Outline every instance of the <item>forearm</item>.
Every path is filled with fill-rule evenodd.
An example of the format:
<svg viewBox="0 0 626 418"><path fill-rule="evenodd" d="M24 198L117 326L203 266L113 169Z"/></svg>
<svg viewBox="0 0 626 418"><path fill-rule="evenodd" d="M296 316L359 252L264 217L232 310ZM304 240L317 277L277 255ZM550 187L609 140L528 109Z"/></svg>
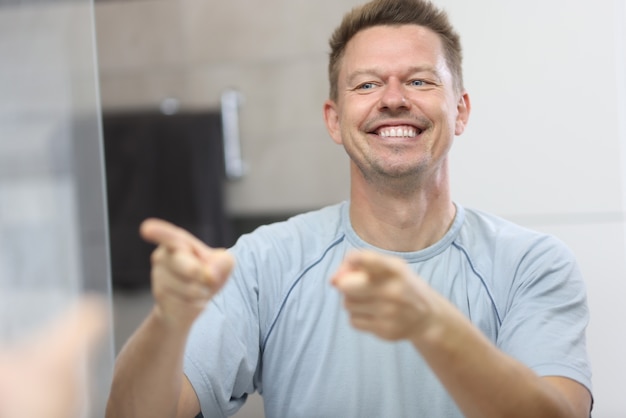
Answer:
<svg viewBox="0 0 626 418"><path fill-rule="evenodd" d="M183 375L182 365L185 346L189 328L182 328L168 323L153 310L122 350L116 361L111 392L106 413L106 418L139 418L143 417L158 418L172 418L176 416Z"/></svg>
<svg viewBox="0 0 626 418"><path fill-rule="evenodd" d="M577 412L565 396L551 384L521 363L502 352L496 347L456 309L447 306L440 324L418 339L414 339L413 343L450 394L466 417L479 417L484 418L505 416L510 418L519 417L576 417Z"/></svg>

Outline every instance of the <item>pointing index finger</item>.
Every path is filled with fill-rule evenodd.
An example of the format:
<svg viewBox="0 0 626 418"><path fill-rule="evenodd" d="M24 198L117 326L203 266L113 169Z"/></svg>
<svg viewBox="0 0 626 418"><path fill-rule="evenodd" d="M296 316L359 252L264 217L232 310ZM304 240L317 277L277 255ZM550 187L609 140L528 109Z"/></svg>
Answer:
<svg viewBox="0 0 626 418"><path fill-rule="evenodd" d="M170 251L184 250L188 251L192 251L199 255L204 255L207 247L204 243L187 231L169 222L160 219L150 218L141 223L140 230L140 234L144 240L153 244L163 246Z"/></svg>
<svg viewBox="0 0 626 418"><path fill-rule="evenodd" d="M348 254L345 261L354 269L361 270L367 273L368 277L372 280L384 280L396 275L401 271L405 269L405 267L402 261L393 257L381 254L368 250L361 251L355 251Z"/></svg>

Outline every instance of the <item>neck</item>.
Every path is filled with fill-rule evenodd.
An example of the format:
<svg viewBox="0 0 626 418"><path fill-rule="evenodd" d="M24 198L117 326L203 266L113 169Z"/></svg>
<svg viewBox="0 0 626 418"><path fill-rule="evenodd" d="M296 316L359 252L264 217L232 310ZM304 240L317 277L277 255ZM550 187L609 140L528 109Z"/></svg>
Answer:
<svg viewBox="0 0 626 418"><path fill-rule="evenodd" d="M437 242L445 235L454 219L456 209L451 200L447 170L444 164L440 171L426 181L418 182L410 188L376 184L367 181L358 173L358 169L353 166L352 172L350 216L352 225L356 233L367 242L377 247L392 251L405 252L421 250Z"/></svg>

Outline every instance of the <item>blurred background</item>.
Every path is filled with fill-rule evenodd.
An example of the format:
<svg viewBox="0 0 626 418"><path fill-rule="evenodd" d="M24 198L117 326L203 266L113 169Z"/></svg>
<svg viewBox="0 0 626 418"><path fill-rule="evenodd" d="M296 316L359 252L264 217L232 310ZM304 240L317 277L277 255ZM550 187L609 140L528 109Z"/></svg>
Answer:
<svg viewBox="0 0 626 418"><path fill-rule="evenodd" d="M212 245L229 246L241 234L263 224L348 198L347 156L327 137L322 118L322 105L327 96L327 39L344 14L360 0L283 0L211 2L204 0L0 0L0 307L3 336L8 341L72 298L93 290L107 298L112 306L114 331L103 345L101 369L95 374L103 391L93 399L105 398L113 357L151 307L147 258L151 248L137 238L138 223L147 216L159 216L181 224ZM566 3L439 0L461 35L465 53L465 83L474 106L467 131L457 139L452 152L453 197L459 204L489 211L529 227L557 235L576 253L587 280L592 317L588 346L592 357L596 418L625 417L626 335L624 331L626 280L626 0L572 1ZM261 399L255 394L236 417L263 417Z"/></svg>

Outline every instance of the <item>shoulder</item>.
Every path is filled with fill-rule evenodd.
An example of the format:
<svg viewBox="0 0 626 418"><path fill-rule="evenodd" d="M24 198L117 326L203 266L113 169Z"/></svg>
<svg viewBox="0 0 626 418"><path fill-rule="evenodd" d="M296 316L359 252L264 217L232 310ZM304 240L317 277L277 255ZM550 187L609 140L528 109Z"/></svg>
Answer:
<svg viewBox="0 0 626 418"><path fill-rule="evenodd" d="M237 260L247 265L251 263L258 266L262 264L266 267L276 267L283 271L287 269L296 269L311 262L345 235L344 229L347 215L346 203L340 203L317 210L299 214L287 220L259 227L254 231L240 237L231 251Z"/></svg>
<svg viewBox="0 0 626 418"><path fill-rule="evenodd" d="M574 254L561 240L552 235L530 229L489 213L466 208L464 222L454 245L462 251L475 270L482 276L486 283L499 287L509 283L504 287L519 285L544 279L550 277L568 281L573 280L580 281L581 277Z"/></svg>
<svg viewBox="0 0 626 418"><path fill-rule="evenodd" d="M303 213L290 218L288 220L267 225L261 226L251 234L254 238L258 235L266 237L277 237L283 239L299 239L313 235L322 239L334 237L342 229L345 203L329 206L320 209Z"/></svg>
<svg viewBox="0 0 626 418"><path fill-rule="evenodd" d="M571 251L561 240L554 236L525 227L504 218L485 212L473 209L465 209L465 216L464 223L457 240L460 245L479 250L488 254L498 254L507 253L519 257L530 252L543 252L551 250L566 256L571 256Z"/></svg>
<svg viewBox="0 0 626 418"><path fill-rule="evenodd" d="M234 247L235 250L243 246L270 246L276 249L275 246L291 248L295 244L309 244L315 241L319 241L323 242L327 240L332 239L342 232L344 208L344 203L328 206L318 210L302 213L283 221L261 226L252 232L241 236Z"/></svg>

